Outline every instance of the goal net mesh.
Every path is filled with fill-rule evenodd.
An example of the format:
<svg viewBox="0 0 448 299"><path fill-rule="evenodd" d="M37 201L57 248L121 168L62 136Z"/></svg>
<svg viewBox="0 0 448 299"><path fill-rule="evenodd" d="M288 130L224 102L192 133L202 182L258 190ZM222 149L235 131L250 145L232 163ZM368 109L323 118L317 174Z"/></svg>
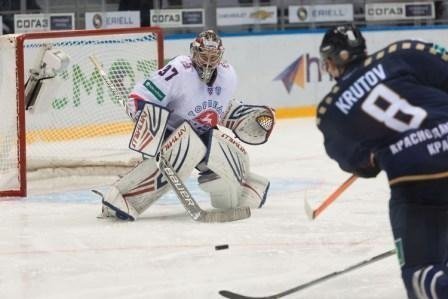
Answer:
<svg viewBox="0 0 448 299"><path fill-rule="evenodd" d="M0 128L0 190L14 187L21 179L18 174L20 138L25 138L27 170L64 168L69 169L105 169L116 166L128 167L136 164L141 159L140 155L128 149L129 140L133 125L126 113L124 108L106 85L89 57L94 55L101 64L108 77L123 94L128 94L136 82L148 76L161 65L156 33L143 31L108 34L99 31L88 35L77 36L75 33L64 37L47 34L23 36L23 44L19 42L19 35L4 36L0 38L0 103L5 112ZM69 56L69 63L67 68L52 78L41 80L41 85L33 107L25 111L24 116L26 135L22 136L19 129L19 101L24 101L24 87L20 82L27 82L31 74L42 68L42 57L45 49L59 49ZM19 80L21 74L19 70L23 66L23 81Z"/></svg>

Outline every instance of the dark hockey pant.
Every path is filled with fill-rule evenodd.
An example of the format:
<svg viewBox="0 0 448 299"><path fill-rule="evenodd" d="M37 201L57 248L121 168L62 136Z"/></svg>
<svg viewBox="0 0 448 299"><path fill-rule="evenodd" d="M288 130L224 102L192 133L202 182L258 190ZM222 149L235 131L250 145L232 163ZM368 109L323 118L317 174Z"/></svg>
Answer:
<svg viewBox="0 0 448 299"><path fill-rule="evenodd" d="M447 266L448 248L448 179L435 180L404 184L398 187L391 187L390 214L391 224L398 256L401 267L402 278L410 299L448 299L448 270Z"/></svg>

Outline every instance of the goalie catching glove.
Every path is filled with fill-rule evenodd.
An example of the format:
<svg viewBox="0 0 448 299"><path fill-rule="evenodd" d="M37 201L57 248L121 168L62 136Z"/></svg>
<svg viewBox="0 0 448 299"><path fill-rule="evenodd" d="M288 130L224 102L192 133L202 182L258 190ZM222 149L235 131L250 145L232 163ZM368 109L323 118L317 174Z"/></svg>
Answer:
<svg viewBox="0 0 448 299"><path fill-rule="evenodd" d="M268 139L274 127L275 119L274 110L266 106L248 105L243 104L239 101L234 99L230 104L229 107L221 121L221 125L231 129L238 139L245 143L253 145L257 145L265 143Z"/></svg>

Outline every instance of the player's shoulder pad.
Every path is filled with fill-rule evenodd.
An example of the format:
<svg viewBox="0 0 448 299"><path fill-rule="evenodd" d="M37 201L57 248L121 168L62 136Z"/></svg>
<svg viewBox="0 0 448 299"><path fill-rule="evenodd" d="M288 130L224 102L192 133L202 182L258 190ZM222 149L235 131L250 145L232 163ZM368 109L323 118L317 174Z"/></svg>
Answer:
<svg viewBox="0 0 448 299"><path fill-rule="evenodd" d="M228 82L232 82L231 84L236 87L238 78L235 70L231 64L225 62L221 62L218 66L218 68L217 70L220 77L225 78L224 80L225 80Z"/></svg>
<svg viewBox="0 0 448 299"><path fill-rule="evenodd" d="M190 57L185 55L179 55L172 59L169 63L170 64L177 68L179 72L188 71L194 70L192 61Z"/></svg>
<svg viewBox="0 0 448 299"><path fill-rule="evenodd" d="M222 61L219 63L220 67L222 67L226 69L231 68L233 68L231 64L230 64L226 61Z"/></svg>
<svg viewBox="0 0 448 299"><path fill-rule="evenodd" d="M339 92L340 88L336 83L332 88L330 92L319 102L317 106L316 117L316 123L319 128L322 119L328 110L329 108L333 103L335 98Z"/></svg>
<svg viewBox="0 0 448 299"><path fill-rule="evenodd" d="M220 62L218 67L218 71L223 72L229 73L236 74L236 72L233 66L230 64L226 62Z"/></svg>
<svg viewBox="0 0 448 299"><path fill-rule="evenodd" d="M392 55L396 55L405 52L413 52L417 55L420 53L429 53L433 55L439 55L443 60L448 61L448 54L444 47L439 45L415 39L408 39L395 42L376 52L370 55L366 58L364 62L364 66L368 66L373 63L378 62L386 57Z"/></svg>

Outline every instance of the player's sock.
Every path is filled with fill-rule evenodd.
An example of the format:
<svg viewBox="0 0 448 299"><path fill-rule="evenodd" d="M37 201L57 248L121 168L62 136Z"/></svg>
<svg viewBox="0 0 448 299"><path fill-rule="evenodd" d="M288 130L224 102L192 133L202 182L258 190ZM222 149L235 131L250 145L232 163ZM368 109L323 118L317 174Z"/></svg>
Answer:
<svg viewBox="0 0 448 299"><path fill-rule="evenodd" d="M402 276L410 299L439 299L448 298L448 281L447 268L443 265L428 265L423 267L416 267L404 269L402 271Z"/></svg>

